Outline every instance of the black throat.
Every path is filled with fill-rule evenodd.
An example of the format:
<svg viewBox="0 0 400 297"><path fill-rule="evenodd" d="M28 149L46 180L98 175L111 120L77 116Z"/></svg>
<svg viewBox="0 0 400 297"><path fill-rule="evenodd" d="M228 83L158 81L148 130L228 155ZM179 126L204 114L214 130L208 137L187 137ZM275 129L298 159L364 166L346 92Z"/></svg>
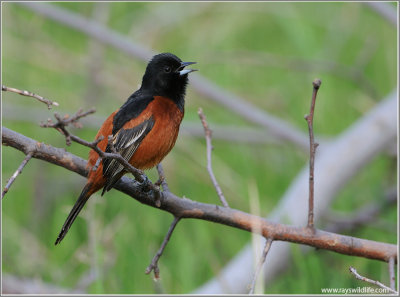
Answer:
<svg viewBox="0 0 400 297"><path fill-rule="evenodd" d="M185 97L187 84L188 84L188 79L187 75L178 78L167 82L154 79L154 76L146 72L143 78L141 87L139 91L144 94L148 94L152 96L161 96L169 99L173 101L182 112L184 112Z"/></svg>

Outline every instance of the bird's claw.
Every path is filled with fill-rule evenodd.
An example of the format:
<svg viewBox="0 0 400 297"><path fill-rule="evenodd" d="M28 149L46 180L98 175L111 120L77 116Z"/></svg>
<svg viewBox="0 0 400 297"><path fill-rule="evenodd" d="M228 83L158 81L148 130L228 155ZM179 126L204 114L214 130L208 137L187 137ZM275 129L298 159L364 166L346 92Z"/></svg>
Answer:
<svg viewBox="0 0 400 297"><path fill-rule="evenodd" d="M139 186L141 189L141 191L147 193L151 191L154 191L154 202L157 207L161 207L162 192L159 185L153 184L152 183L146 175L143 175L143 181L139 182Z"/></svg>
<svg viewBox="0 0 400 297"><path fill-rule="evenodd" d="M151 182L147 176L146 175L142 175L143 181L139 182L139 187L141 188L142 192L149 192L151 189Z"/></svg>

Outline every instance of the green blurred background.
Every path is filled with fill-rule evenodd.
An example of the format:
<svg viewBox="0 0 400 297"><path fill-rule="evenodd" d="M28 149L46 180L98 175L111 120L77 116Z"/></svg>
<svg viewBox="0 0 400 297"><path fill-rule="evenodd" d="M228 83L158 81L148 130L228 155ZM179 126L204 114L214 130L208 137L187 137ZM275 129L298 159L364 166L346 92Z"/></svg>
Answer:
<svg viewBox="0 0 400 297"><path fill-rule="evenodd" d="M397 86L397 29L386 20L362 3L128 3L63 3L50 4L98 21L122 34L128 39L159 52L172 52L185 61L197 61L200 74L222 87L306 132L307 128L303 116L308 112L312 80L318 76L323 82L316 109L315 126L317 135L333 138L362 116ZM94 195L60 246L53 244L64 221L85 182L84 178L62 168L37 160L31 160L2 202L2 273L24 279L38 280L62 288L77 289L96 294L171 293L189 293L217 274L224 265L250 241L252 235L243 231L203 221L185 220L179 224L160 262L161 290L144 271L158 248L172 219L171 215L140 204L117 191L112 191L103 197ZM55 130L40 128L38 123L52 117L53 112L72 113L81 108L97 107L94 119L102 120L121 105L140 83L146 63L93 40L82 33L39 15L16 3L2 2L2 83L7 86L28 90L59 102L60 106L49 111L39 102L10 93L2 93L2 125L35 139L67 150L83 158L87 157L88 149L76 144L66 147L64 138ZM227 141L214 138L214 170L231 207L250 212L249 187L255 183L260 194L260 214L267 217L300 169L308 162L307 154L290 143L272 144L267 142L253 143ZM350 264L366 275L387 283L388 273L386 263L320 251L303 256L299 245L292 245L293 264L272 283L267 285L265 293L318 294L321 287L355 287L363 285L346 272ZM174 149L163 163L170 189L177 195L208 203L220 203L207 173L205 142L203 137L182 133ZM341 191L332 206L334 210L350 214L365 204L381 200L385 190L397 182L396 157L381 153ZM201 127L196 110L202 107L212 127L244 127L260 129L226 108L198 94L189 85L184 125ZM376 224L361 227L348 234L369 239L397 243L397 207L391 207L380 214ZM3 146L2 179L3 186L24 158L22 152ZM71 129L81 138L92 140L97 132L96 125L87 124L81 129ZM156 172L152 170L147 173L152 180L157 180Z"/></svg>

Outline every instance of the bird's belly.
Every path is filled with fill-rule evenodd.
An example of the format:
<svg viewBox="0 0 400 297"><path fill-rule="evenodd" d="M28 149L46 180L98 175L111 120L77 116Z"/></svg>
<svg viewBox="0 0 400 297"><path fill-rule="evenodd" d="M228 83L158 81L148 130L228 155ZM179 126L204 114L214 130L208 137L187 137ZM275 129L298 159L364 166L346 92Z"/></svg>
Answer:
<svg viewBox="0 0 400 297"><path fill-rule="evenodd" d="M169 133L157 133L159 134L156 139L154 136L152 138L148 137L151 132L146 136L130 160L130 164L139 169L148 169L153 167L160 163L165 156L170 152L174 145L176 141L178 133L174 131L169 131Z"/></svg>

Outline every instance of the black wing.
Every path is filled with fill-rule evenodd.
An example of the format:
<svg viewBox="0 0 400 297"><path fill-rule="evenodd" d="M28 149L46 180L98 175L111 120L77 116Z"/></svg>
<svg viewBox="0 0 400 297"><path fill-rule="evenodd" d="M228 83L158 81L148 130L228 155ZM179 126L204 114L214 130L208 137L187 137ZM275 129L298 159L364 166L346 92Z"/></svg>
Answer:
<svg viewBox="0 0 400 297"><path fill-rule="evenodd" d="M126 129L122 128L114 135L113 144L117 152L125 159L126 159L128 162L135 152L146 135L150 132L154 125L154 121L153 116L142 123L130 129ZM103 189L102 195L107 191L109 191L120 178L121 178L125 171L123 165L114 159L104 159L103 162L103 175L106 179L106 183ZM111 149L109 145L107 145L106 152L111 152Z"/></svg>
<svg viewBox="0 0 400 297"><path fill-rule="evenodd" d="M114 136L117 133L126 123L135 118L139 116L154 99L154 96L147 94L143 94L142 90L139 90L132 94L119 110L116 114L113 121L113 128L112 132Z"/></svg>

